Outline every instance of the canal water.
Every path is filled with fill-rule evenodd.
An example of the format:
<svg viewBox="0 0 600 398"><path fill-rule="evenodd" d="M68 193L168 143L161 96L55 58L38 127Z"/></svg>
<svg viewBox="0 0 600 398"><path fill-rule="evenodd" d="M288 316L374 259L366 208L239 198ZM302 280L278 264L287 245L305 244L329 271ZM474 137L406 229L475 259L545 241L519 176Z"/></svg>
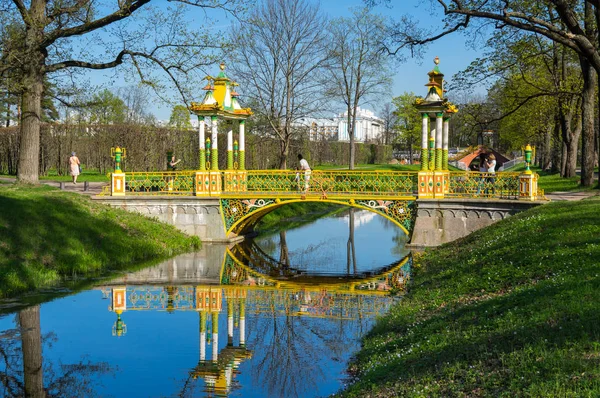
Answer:
<svg viewBox="0 0 600 398"><path fill-rule="evenodd" d="M43 303L17 310L17 306L32 298L0 302L0 396L121 397L310 397L327 396L341 389L349 376L344 373L352 354L359 349L360 339L401 295L410 277L411 254L405 247L406 237L398 227L382 217L366 211L348 210L303 226L259 237L235 246L206 245L200 252L181 255L151 267L103 280L90 289L78 292L56 291Z"/></svg>

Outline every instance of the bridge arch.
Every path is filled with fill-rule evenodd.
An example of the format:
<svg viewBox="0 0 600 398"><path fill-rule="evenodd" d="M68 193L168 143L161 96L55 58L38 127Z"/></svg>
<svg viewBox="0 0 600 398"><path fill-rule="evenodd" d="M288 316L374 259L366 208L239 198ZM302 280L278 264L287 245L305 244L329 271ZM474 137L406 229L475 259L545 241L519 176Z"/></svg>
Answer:
<svg viewBox="0 0 600 398"><path fill-rule="evenodd" d="M331 198L315 196L300 196L296 198L262 197L246 198L235 197L222 197L220 203L226 236L232 237L249 233L264 216L276 209L291 203L300 203L315 202L337 204L371 211L384 217L399 227L410 237L413 230L416 213L416 197L371 198Z"/></svg>
<svg viewBox="0 0 600 398"><path fill-rule="evenodd" d="M337 277L310 278L311 283L299 276L282 275L278 277L270 274L267 269L280 266L277 261L256 251L256 244L248 245L239 244L231 248L227 248L221 272L221 284L228 285L246 285L252 280L260 286L269 286L277 289L281 288L301 290L310 290L321 291L325 285L330 291L339 292L362 292L366 294L373 294L375 290L383 294L393 288L403 291L411 276L412 258L410 254L396 262L383 266L376 271L364 273L351 280L341 280ZM383 281L386 289L374 288L377 284L381 285Z"/></svg>

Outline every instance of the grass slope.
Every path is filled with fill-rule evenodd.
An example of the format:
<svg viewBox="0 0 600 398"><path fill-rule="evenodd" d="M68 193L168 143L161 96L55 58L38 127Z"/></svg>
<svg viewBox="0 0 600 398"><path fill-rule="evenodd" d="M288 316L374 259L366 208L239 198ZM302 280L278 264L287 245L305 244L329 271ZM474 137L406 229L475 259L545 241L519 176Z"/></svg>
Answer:
<svg viewBox="0 0 600 398"><path fill-rule="evenodd" d="M503 397L524 396L549 397L600 397L600 222L600 196L579 202L555 202L521 213L466 238L425 253L416 263L409 294L382 319L364 339L362 348L351 365L351 371L358 379L340 395L354 397L425 396Z"/></svg>
<svg viewBox="0 0 600 398"><path fill-rule="evenodd" d="M200 247L200 240L196 237L188 237L171 226L154 221L139 215L91 202L89 198L43 186L1 185L0 193L0 297L14 296L25 291L51 286L65 278L96 276L110 270L126 269L141 262L172 255Z"/></svg>

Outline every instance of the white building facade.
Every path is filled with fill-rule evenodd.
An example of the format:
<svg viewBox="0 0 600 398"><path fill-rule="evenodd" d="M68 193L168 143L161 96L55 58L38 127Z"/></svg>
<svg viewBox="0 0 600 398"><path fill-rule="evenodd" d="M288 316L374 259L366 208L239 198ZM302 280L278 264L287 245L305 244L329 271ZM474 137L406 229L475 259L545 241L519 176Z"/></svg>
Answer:
<svg viewBox="0 0 600 398"><path fill-rule="evenodd" d="M309 127L309 136L311 141L324 140L343 141L348 142L350 138L348 130L348 121L347 117L348 111L335 116L331 119L308 119L307 123ZM380 140L384 133L384 121L369 110L356 107L356 115L355 142L368 142Z"/></svg>

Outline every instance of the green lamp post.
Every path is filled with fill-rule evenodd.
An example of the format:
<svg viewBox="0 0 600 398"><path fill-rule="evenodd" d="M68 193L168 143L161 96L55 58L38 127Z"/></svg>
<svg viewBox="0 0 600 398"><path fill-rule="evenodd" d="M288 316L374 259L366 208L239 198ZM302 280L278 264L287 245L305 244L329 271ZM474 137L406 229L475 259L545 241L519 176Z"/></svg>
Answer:
<svg viewBox="0 0 600 398"><path fill-rule="evenodd" d="M125 324L121 318L121 315L122 311L118 310L114 312L118 313L117 314L117 319L114 324L112 330L112 335L115 336L120 337L127 333L127 328Z"/></svg>
<svg viewBox="0 0 600 398"><path fill-rule="evenodd" d="M530 170L530 166L532 158L532 147L528 144L527 144L524 151L525 153L526 169L524 173L527 174L532 174L532 171Z"/></svg>
<svg viewBox="0 0 600 398"><path fill-rule="evenodd" d="M116 148L111 148L111 157L114 159L115 163L115 173L122 173L120 162L126 157L126 149L117 146Z"/></svg>

